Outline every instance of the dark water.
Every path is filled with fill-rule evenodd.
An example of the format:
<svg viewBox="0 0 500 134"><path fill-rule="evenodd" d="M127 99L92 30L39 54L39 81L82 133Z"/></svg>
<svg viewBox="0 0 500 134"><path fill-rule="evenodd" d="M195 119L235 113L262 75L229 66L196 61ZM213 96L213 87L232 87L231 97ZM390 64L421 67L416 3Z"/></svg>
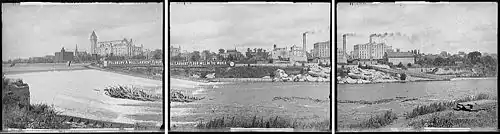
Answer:
<svg viewBox="0 0 500 134"><path fill-rule="evenodd" d="M467 79L463 80L441 81L416 82L400 83L389 83L369 84L365 84L337 85L337 100L365 100L372 101L381 99L392 98L399 96L410 97L418 97L442 99L458 98L458 97L466 95L472 95L480 93L489 93L492 95L497 95L497 78L491 78L487 79Z"/></svg>
<svg viewBox="0 0 500 134"><path fill-rule="evenodd" d="M217 98L213 101L216 103L227 103L248 104L263 103L272 101L273 98L277 96L283 96L308 97L318 99L328 99L330 92L331 86L329 82L313 82L309 83L303 82L289 82L285 83L267 82L261 82L257 83L237 83L221 85L217 88L213 89L208 89L206 93L210 96Z"/></svg>
<svg viewBox="0 0 500 134"><path fill-rule="evenodd" d="M330 108L331 103L329 101L324 103L317 103L307 100L300 100L292 102L287 102L280 100L273 101L273 98L278 96L283 97L297 97L310 98L324 100L328 100L331 86L330 82L288 82L284 83L272 82L257 82L253 83L227 83L214 86L210 85L192 90L199 90L194 92L198 97L206 97L206 99L185 104L171 107L171 113L174 114L169 121L176 122L198 122L201 120L207 120L215 117L228 116L251 116L255 115L267 118L277 115L281 117L287 117L302 120L313 120L322 121L329 118ZM179 108L187 108L192 109L183 115L177 115L172 112Z"/></svg>

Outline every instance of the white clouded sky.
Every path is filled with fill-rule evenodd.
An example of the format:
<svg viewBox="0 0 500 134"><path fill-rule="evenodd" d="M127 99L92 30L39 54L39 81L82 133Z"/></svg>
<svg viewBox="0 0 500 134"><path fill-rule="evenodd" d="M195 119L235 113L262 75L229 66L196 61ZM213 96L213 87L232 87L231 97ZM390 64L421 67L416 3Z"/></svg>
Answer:
<svg viewBox="0 0 500 134"><path fill-rule="evenodd" d="M10 58L24 58L49 55L54 55L54 52L59 51L64 46L66 50L73 51L78 43L78 50L90 52L90 45L89 37L94 29L99 39L98 41L128 39L132 38L137 46L143 44L146 49L162 49L163 31L163 3L134 4L121 5L115 4L85 4L41 5L22 5L9 3L7 4L2 4L2 19L3 23L2 40L2 60L6 60Z"/></svg>
<svg viewBox="0 0 500 134"><path fill-rule="evenodd" d="M337 4L337 25L338 33L356 33L358 36L351 38L351 42L355 44L367 43L369 34L374 33L392 33L399 32L408 36L400 38L399 42L395 44L389 44L396 48L403 50L420 49L421 52L428 53L437 53L441 51L447 51L453 53L460 51L470 52L471 51L476 51L492 53L497 53L497 33L498 5L495 3L475 3L431 4L369 4L352 6L345 3ZM352 52L353 44L348 43L347 50ZM400 40L405 38L405 41Z"/></svg>
<svg viewBox="0 0 500 134"><path fill-rule="evenodd" d="M228 49L234 49L236 44L238 51L246 51L246 48L263 48L268 50L272 48L274 43L280 47L296 45L302 46L302 33L309 31L318 31L307 36L307 49L313 49L313 43L326 41L330 40L330 3L298 4L235 4L213 3L181 4L171 3L170 8L170 44L176 47L180 45L182 50L192 51L196 50L200 51L205 50L209 50L215 53L219 48Z"/></svg>

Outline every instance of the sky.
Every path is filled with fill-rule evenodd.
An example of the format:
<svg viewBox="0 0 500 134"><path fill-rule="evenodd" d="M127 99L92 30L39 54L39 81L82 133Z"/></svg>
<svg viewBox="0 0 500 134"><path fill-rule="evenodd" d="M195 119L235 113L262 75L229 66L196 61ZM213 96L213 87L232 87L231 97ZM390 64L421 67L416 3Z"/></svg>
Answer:
<svg viewBox="0 0 500 134"><path fill-rule="evenodd" d="M163 3L134 4L68 4L46 5L37 4L29 5L24 5L9 3L2 3L2 21L3 25L2 32L2 60L6 60L16 58L23 58L53 55L63 47L68 51L74 51L77 44L78 46L78 51L85 51L90 52L90 42L89 37L94 29L99 41L128 39L132 38L136 46L143 44L145 49L162 49L163 41Z"/></svg>
<svg viewBox="0 0 500 134"><path fill-rule="evenodd" d="M170 8L170 45L176 47L180 46L182 51L198 51L209 50L213 52L218 52L218 49L233 49L236 47L238 51L246 52L246 48L262 48L270 51L275 43L279 47L291 47L293 44L302 47L302 33L309 31L315 32L307 36L307 50L312 49L314 43L327 41L330 40L330 21L331 16L329 3L275 4L252 4L246 3L242 4L212 3L182 4L171 3Z"/></svg>
<svg viewBox="0 0 500 134"><path fill-rule="evenodd" d="M376 33L401 33L401 36L397 36L393 44L388 44L395 48L399 48L403 51L418 49L424 53L437 53L444 51L454 54L460 51L468 52L477 51L491 53L497 53L497 43L498 7L496 3L481 3L476 2L472 3L434 4L368 4L353 5L342 3L337 5L337 38L339 34L348 33L353 33L356 35L348 37L347 51L353 51L353 44L369 43L369 34Z"/></svg>

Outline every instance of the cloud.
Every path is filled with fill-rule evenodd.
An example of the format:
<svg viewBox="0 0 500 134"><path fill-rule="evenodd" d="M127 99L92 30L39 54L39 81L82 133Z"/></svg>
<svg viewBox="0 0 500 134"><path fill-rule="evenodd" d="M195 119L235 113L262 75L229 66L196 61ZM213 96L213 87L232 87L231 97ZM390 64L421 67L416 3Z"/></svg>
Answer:
<svg viewBox="0 0 500 134"><path fill-rule="evenodd" d="M460 3L458 4L371 4L355 6L351 6L348 4L339 4L337 14L338 32L343 33L349 33L354 32L361 35L366 35L370 33L399 32L406 34L410 43L399 43L390 44L395 48L399 48L407 50L414 49L420 49L424 52L436 53L440 51L445 51L454 52L466 50L476 50L488 52L496 52L497 20L498 11L496 3L475 3L471 4L467 3ZM352 47L352 44L347 48Z"/></svg>
<svg viewBox="0 0 500 134"><path fill-rule="evenodd" d="M116 40L125 38L134 38L136 45L144 44L144 47L150 49L162 49L163 20L163 5L155 3L144 4L121 5L115 4L85 4L63 5L34 5L2 4L2 11L3 29L2 34L3 38L2 43L2 53L3 61L9 58L23 58L48 55L60 50L62 46L73 51L77 43L79 51L89 51L90 45L89 37L94 29L101 40Z"/></svg>
<svg viewBox="0 0 500 134"><path fill-rule="evenodd" d="M251 48L260 47L266 49L270 49L274 43L280 46L290 46L293 44L300 45L302 41L302 33L306 31L314 30L319 32L311 35L308 44L329 40L330 36L326 29L330 26L330 5L326 4L196 4L188 5L172 4L170 12L171 42L175 46L180 45L188 51L208 49L214 52L220 48L231 49L235 46L240 46L239 50L246 50L247 46ZM312 50L312 44L307 47Z"/></svg>

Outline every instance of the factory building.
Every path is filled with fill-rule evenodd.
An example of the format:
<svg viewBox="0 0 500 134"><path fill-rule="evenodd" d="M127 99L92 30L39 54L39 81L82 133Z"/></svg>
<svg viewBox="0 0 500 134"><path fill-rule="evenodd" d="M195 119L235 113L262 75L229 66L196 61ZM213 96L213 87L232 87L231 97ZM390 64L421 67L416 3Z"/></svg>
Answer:
<svg viewBox="0 0 500 134"><path fill-rule="evenodd" d="M65 51L64 47L63 46L60 52L55 52L54 62L62 62L73 61L74 55L74 53L73 52L69 52Z"/></svg>

